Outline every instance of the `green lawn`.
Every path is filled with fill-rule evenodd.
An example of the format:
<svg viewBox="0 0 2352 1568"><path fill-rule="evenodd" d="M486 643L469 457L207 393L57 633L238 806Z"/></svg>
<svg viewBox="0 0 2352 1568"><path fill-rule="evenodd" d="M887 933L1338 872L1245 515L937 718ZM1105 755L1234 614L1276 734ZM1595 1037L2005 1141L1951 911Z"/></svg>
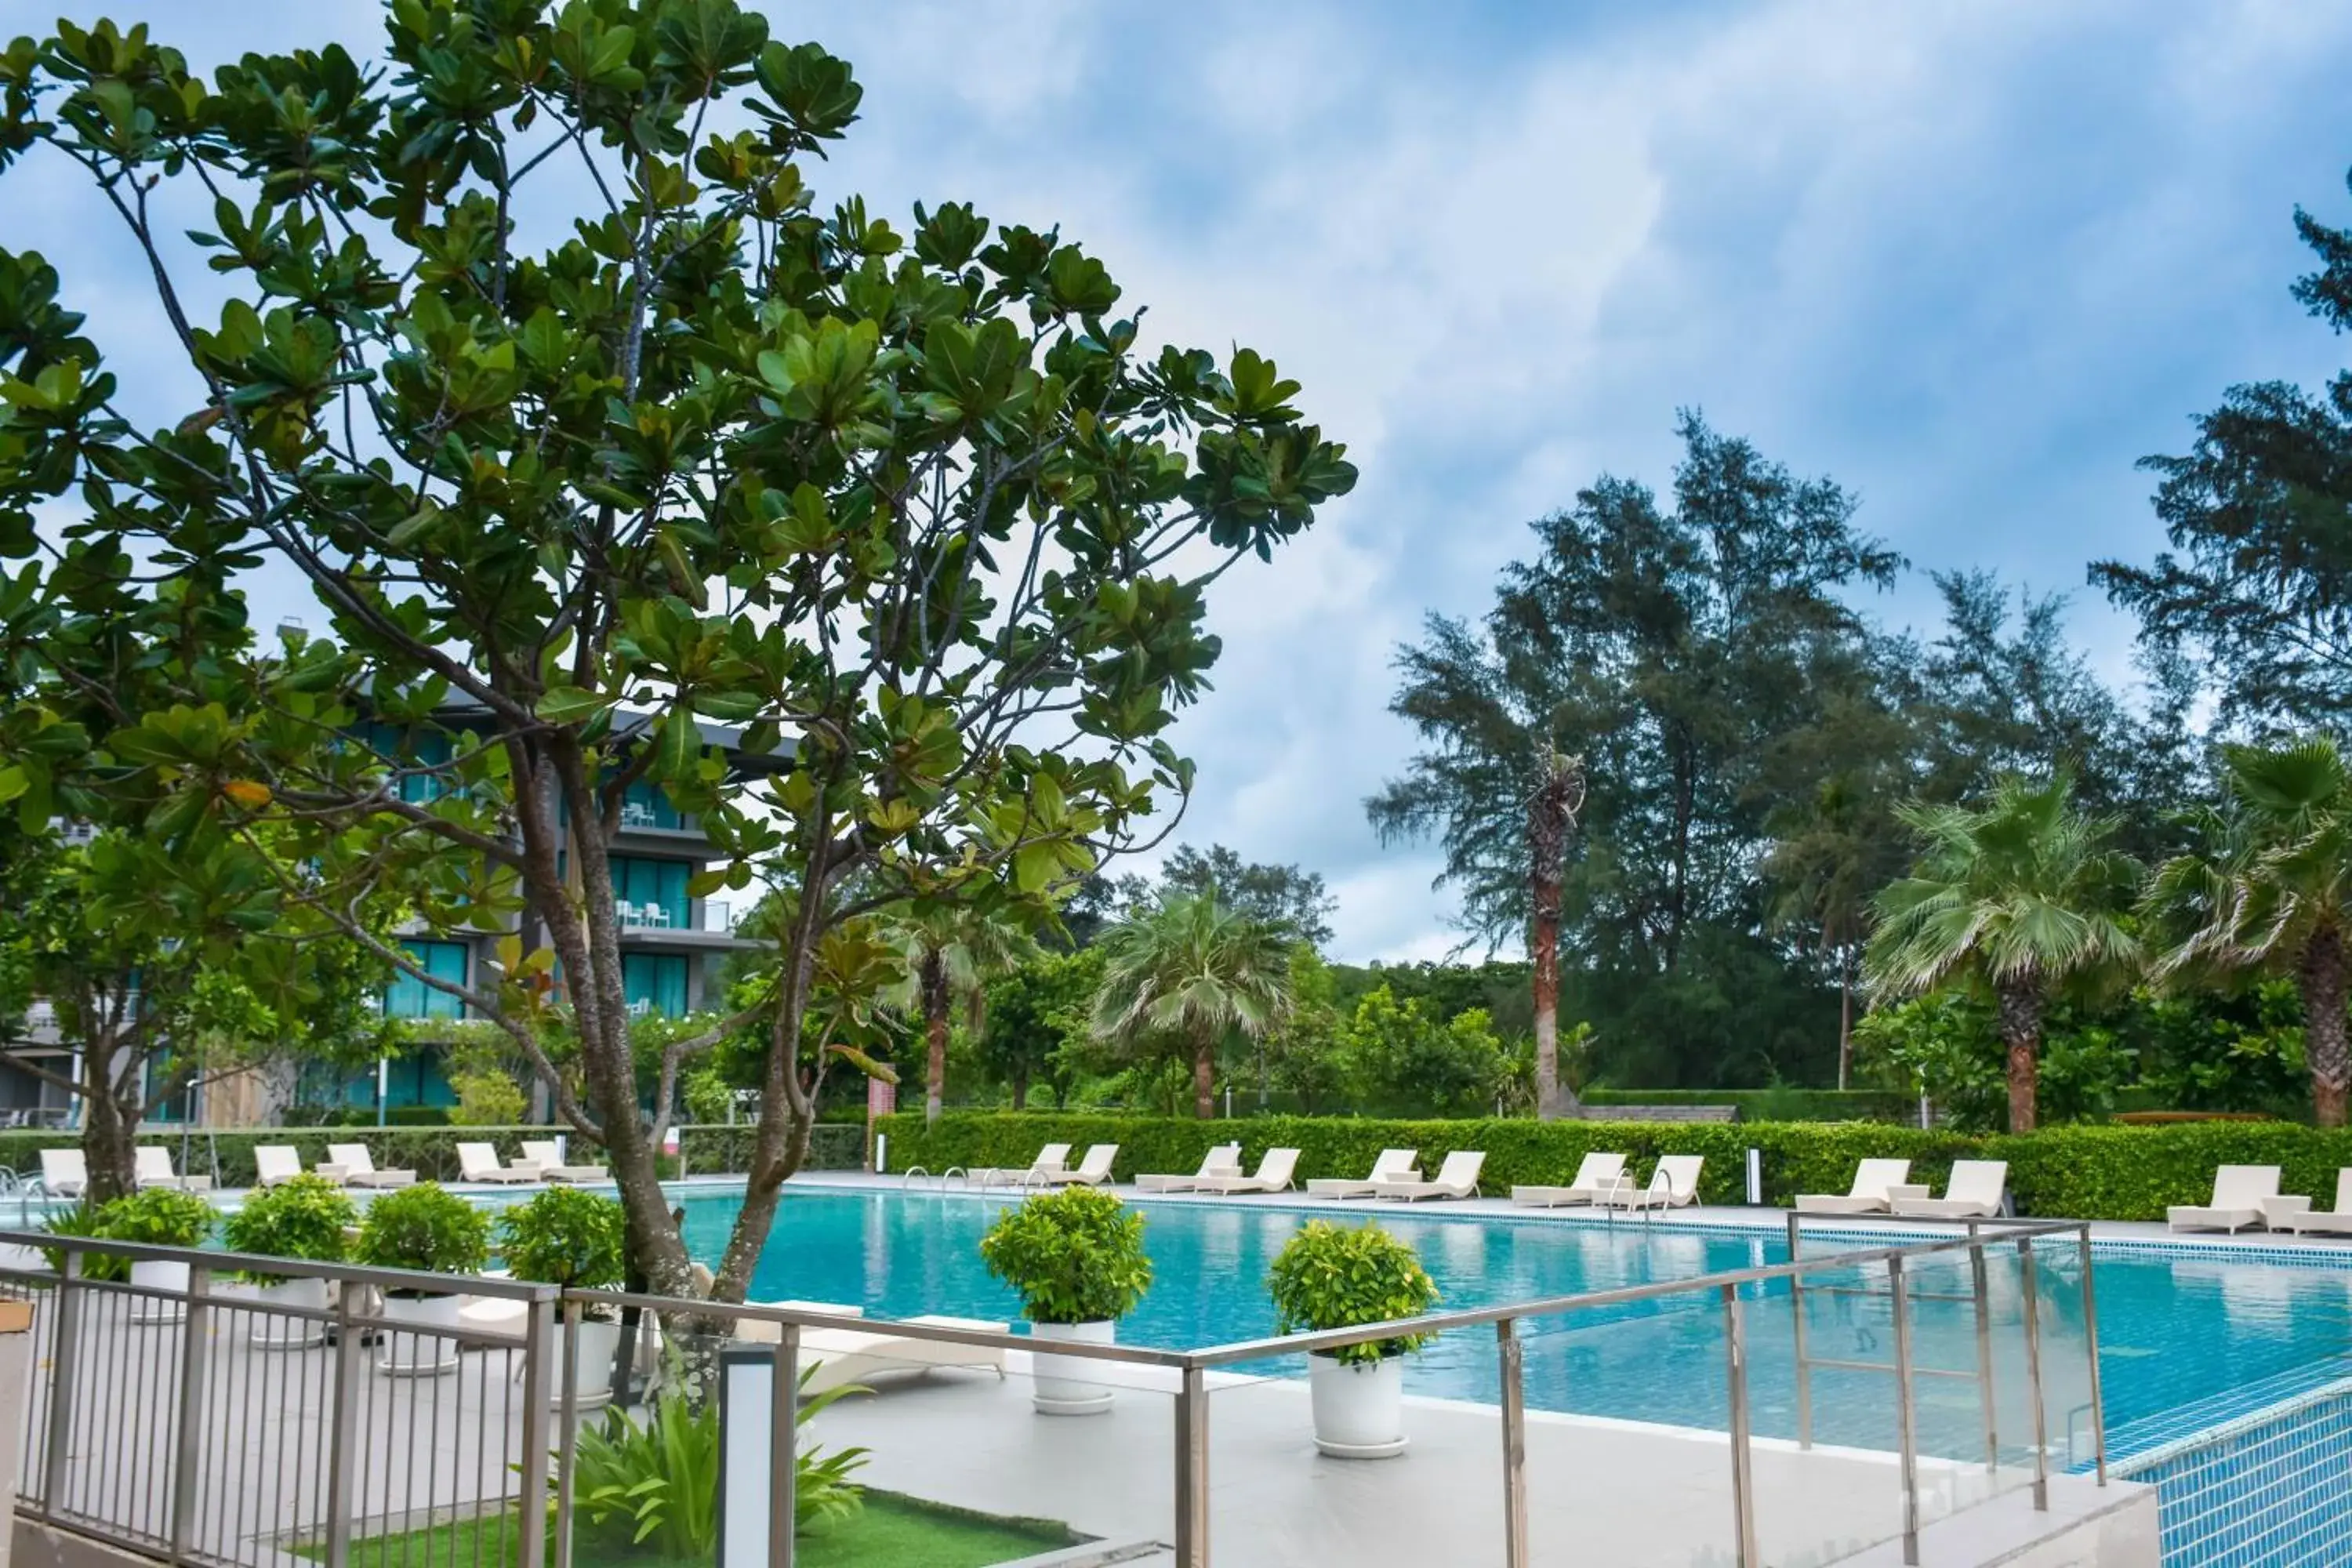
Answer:
<svg viewBox="0 0 2352 1568"><path fill-rule="evenodd" d="M893 1568L980 1568L1076 1543L1079 1539L1064 1526L1045 1521L1001 1519L943 1509L894 1494L868 1490L861 1512L845 1521L802 1532L795 1556L800 1568L843 1568L887 1563ZM509 1514L353 1542L351 1568L514 1568L516 1521ZM648 1555L610 1555L583 1539L574 1547L577 1568L709 1568L707 1563L672 1561ZM303 1556L323 1559L324 1543L310 1542L294 1549Z"/></svg>

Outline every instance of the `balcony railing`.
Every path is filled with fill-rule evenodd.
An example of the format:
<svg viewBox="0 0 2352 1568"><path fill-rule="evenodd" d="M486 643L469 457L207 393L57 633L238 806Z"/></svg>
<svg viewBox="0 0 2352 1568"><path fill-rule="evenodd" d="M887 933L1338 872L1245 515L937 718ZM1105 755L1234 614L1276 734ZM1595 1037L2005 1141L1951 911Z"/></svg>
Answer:
<svg viewBox="0 0 2352 1568"><path fill-rule="evenodd" d="M705 900L698 908L690 904L683 917L671 906L652 902L639 904L619 900L615 907L624 930L641 931L677 931L725 935L735 932L735 918L730 904L721 900Z"/></svg>

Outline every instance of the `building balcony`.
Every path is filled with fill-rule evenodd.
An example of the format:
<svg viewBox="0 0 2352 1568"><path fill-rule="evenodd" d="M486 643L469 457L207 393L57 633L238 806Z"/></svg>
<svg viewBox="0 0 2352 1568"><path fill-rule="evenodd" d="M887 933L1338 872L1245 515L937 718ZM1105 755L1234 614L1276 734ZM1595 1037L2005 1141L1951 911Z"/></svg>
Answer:
<svg viewBox="0 0 2352 1568"><path fill-rule="evenodd" d="M724 900L698 900L688 904L682 920L675 907L655 903L635 904L623 900L616 904L624 945L635 947L728 948L754 946L751 941L737 934L737 906Z"/></svg>

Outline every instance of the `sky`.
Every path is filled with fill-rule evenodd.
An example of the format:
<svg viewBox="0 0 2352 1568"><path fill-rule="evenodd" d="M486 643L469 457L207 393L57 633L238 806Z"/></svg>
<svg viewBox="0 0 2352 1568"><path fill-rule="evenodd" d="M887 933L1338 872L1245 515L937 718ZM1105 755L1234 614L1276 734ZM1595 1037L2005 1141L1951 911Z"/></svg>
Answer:
<svg viewBox="0 0 2352 1568"><path fill-rule="evenodd" d="M2014 584L2074 595L2073 630L2112 679L2128 680L2131 627L2083 584L2088 559L2150 556L2162 543L2137 458L2186 445L2191 418L2234 382L2329 377L2344 352L2287 294L2307 260L2290 223L2295 205L2350 223L2352 7L2252 0L2151 6L2141 0L1749 0L1743 4L1330 0L822 0L762 6L778 38L812 38L851 61L866 88L862 121L813 178L822 205L856 192L878 214L966 199L992 219L1059 228L1107 264L1159 338L1271 355L1362 475L1302 542L1219 584L1210 616L1225 646L1213 693L1177 727L1201 783L1180 838L1321 872L1339 899L1333 953L1349 960L1441 957L1460 941L1431 846L1381 846L1360 805L1413 752L1413 735L1388 711L1394 653L1431 613L1476 616L1537 519L1604 472L1667 485L1676 409L1689 406L1801 473L1832 475L1861 498L1859 524L1909 557L1915 573L1874 608L1894 624L1934 625L1928 571L1989 567ZM0 37L43 29L55 14L144 20L203 67L250 49L326 44L378 53L381 10L369 0L0 0ZM0 184L0 244L44 249L135 386L144 281L104 211L55 158Z"/></svg>

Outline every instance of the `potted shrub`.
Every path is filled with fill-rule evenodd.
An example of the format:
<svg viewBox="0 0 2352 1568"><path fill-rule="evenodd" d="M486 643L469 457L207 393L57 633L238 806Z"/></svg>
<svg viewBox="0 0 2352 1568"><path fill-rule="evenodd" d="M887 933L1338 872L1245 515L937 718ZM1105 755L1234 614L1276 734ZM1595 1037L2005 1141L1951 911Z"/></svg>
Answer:
<svg viewBox="0 0 2352 1568"><path fill-rule="evenodd" d="M500 1247L507 1265L515 1279L582 1289L608 1289L623 1285L625 1272L625 1223L624 1206L614 1197L565 1186L551 1186L529 1200L506 1209L499 1220ZM609 1398L613 1366L620 1344L617 1312L592 1306L582 1312L574 1399L581 1405L597 1405ZM565 1352L561 1326L553 1342L558 1381L553 1393L555 1403L562 1404L561 1371Z"/></svg>
<svg viewBox="0 0 2352 1568"><path fill-rule="evenodd" d="M461 1276L479 1275L487 1262L490 1226L487 1214L432 1183L389 1191L373 1200L365 1210L356 1251L359 1261L368 1266ZM459 1343L452 1335L459 1325L460 1297L456 1291L386 1290L383 1315L388 1321L427 1325L444 1331L435 1334L386 1332L379 1341L379 1366L395 1375L437 1374L457 1367Z"/></svg>
<svg viewBox="0 0 2352 1568"><path fill-rule="evenodd" d="M96 1234L109 1240L159 1247L195 1248L210 1235L218 1215L206 1200L186 1191L152 1187L116 1200L100 1210ZM132 1261L130 1270L131 1282L135 1286L185 1294L190 1285L190 1265L176 1261ZM183 1316L184 1301L160 1298L135 1298L131 1316L138 1322L176 1321Z"/></svg>
<svg viewBox="0 0 2352 1568"><path fill-rule="evenodd" d="M1150 1284L1153 1268L1143 1246L1144 1220L1113 1195L1092 1188L1077 1187L1034 1196L1004 1210L980 1243L989 1271L1021 1294L1034 1339L1112 1343L1118 1320L1134 1308ZM1033 1403L1037 1412L1052 1415L1091 1415L1109 1410L1113 1391L1094 1380L1090 1363L1084 1359L1037 1352Z"/></svg>
<svg viewBox="0 0 2352 1568"><path fill-rule="evenodd" d="M1377 1226L1346 1226L1314 1220L1287 1243L1270 1266L1268 1283L1281 1333L1353 1328L1409 1318L1432 1310L1439 1293L1412 1247ZM1309 1356L1311 1398L1317 1446L1327 1456L1357 1458L1389 1458L1402 1452L1406 1445L1402 1424L1402 1357L1418 1348L1428 1336L1411 1336L1354 1345Z"/></svg>
<svg viewBox="0 0 2352 1568"><path fill-rule="evenodd" d="M306 1173L274 1186L255 1191L223 1222L224 1239L232 1252L314 1263L341 1263L350 1255L348 1231L360 1221L355 1204L334 1182ZM245 1271L238 1276L266 1310L256 1313L249 1338L257 1347L304 1348L324 1342L326 1324L320 1320L274 1316L267 1308L284 1308L323 1312L328 1304L327 1279L318 1277L291 1278L268 1272Z"/></svg>

